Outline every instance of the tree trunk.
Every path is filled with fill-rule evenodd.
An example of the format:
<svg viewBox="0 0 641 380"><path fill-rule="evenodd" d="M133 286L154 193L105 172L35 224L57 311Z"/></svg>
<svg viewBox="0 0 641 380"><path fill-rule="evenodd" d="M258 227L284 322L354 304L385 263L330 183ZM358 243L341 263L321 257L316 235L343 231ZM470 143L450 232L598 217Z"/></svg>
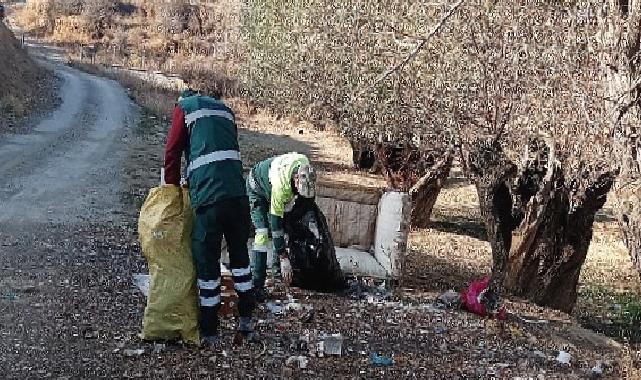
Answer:
<svg viewBox="0 0 641 380"><path fill-rule="evenodd" d="M517 174L516 168L505 156L496 142L483 145L470 152L464 159L466 170L474 177L479 197L481 213L487 229L493 257L492 277L483 301L490 310L496 310L503 287L514 294L528 299L540 305L570 312L576 300L576 291L581 267L587 254L592 235L595 214L603 206L614 179L613 173L604 173L593 183L589 184L581 195L571 193L557 164L553 140L532 139L528 145L523 163L523 170Z"/></svg>
<svg viewBox="0 0 641 380"><path fill-rule="evenodd" d="M352 149L353 161L354 167L361 169L372 169L375 165L376 157L373 145L360 140L350 140L350 144Z"/></svg>
<svg viewBox="0 0 641 380"><path fill-rule="evenodd" d="M620 179L615 188L615 198L616 196L615 208L623 234L624 241L628 249L633 264L641 276L641 182L637 181L629 182L626 184Z"/></svg>
<svg viewBox="0 0 641 380"><path fill-rule="evenodd" d="M517 230L513 237L513 243L508 261L505 287L511 293L528 299L539 305L551 307L568 313L572 311L577 297L577 287L581 268L585 260L592 236L595 213L605 204L605 196L611 185L611 181L597 193L593 193L582 207L572 212L568 195L559 177L554 190L547 194L548 200L538 218L539 222L525 225Z"/></svg>
<svg viewBox="0 0 641 380"><path fill-rule="evenodd" d="M448 154L440 159L412 188L410 194L412 200L411 223L412 227L419 228L426 228L429 224L432 211L435 203L443 185L449 175L452 164L453 158L452 154Z"/></svg>
<svg viewBox="0 0 641 380"><path fill-rule="evenodd" d="M409 191L430 169L434 164L434 155L419 150L419 149L408 144L402 144L386 143L376 145L376 160L380 165L389 188L399 191Z"/></svg>
<svg viewBox="0 0 641 380"><path fill-rule="evenodd" d="M509 189L509 182L516 172L516 166L511 163L503 153L498 140L492 138L476 141L474 145L467 147L463 147L463 167L467 175L474 180L479 198L481 215L487 230L487 235L491 246L493 261L491 279L484 297L483 301L489 311L496 311L500 303L500 296L502 292L508 253L511 246L513 224L511 212L512 208L512 200Z"/></svg>

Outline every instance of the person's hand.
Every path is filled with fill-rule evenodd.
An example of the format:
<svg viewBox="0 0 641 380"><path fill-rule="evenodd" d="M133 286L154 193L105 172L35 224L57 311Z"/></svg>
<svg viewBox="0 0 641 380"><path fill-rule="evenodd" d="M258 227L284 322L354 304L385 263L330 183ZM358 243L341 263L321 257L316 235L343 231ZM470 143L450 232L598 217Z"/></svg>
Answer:
<svg viewBox="0 0 641 380"><path fill-rule="evenodd" d="M291 263L288 257L281 257L280 260L280 264L281 274L284 282L287 287L291 284L293 275L292 270Z"/></svg>

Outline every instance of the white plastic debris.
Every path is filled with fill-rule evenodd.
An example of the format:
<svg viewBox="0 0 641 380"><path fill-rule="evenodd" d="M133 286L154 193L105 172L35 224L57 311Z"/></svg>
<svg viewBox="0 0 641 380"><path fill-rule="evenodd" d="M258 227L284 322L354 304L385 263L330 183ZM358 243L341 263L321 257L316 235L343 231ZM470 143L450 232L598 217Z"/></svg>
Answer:
<svg viewBox="0 0 641 380"><path fill-rule="evenodd" d="M164 344L159 343L155 343L154 345L153 352L156 354L158 354L162 352L166 347L166 345Z"/></svg>
<svg viewBox="0 0 641 380"><path fill-rule="evenodd" d="M128 349L123 351L124 355L130 357L138 356L142 355L145 351L144 349L137 349L131 350L133 349Z"/></svg>
<svg viewBox="0 0 641 380"><path fill-rule="evenodd" d="M277 315L283 314L283 307L280 305L276 304L272 302L268 302L266 305L266 306L271 313Z"/></svg>
<svg viewBox="0 0 641 380"><path fill-rule="evenodd" d="M320 340L322 341L317 342L317 353L318 357L324 357L325 348L324 343L324 341Z"/></svg>
<svg viewBox="0 0 641 380"><path fill-rule="evenodd" d="M603 363L599 361L591 370L593 375L599 377L603 375L604 371L603 367Z"/></svg>
<svg viewBox="0 0 641 380"><path fill-rule="evenodd" d="M146 274L134 274L133 277L133 281L135 286L142 292L145 297L148 297L149 293L149 286L150 276Z"/></svg>
<svg viewBox="0 0 641 380"><path fill-rule="evenodd" d="M341 334L333 334L325 336L324 340L324 353L328 355L338 355L338 356L342 355L342 348L343 338Z"/></svg>
<svg viewBox="0 0 641 380"><path fill-rule="evenodd" d="M549 322L548 320L542 319L530 319L523 317L519 317L522 322L532 324L548 324Z"/></svg>
<svg viewBox="0 0 641 380"><path fill-rule="evenodd" d="M572 358L571 354L565 351L561 350L558 355L556 359L556 361L562 364L570 364Z"/></svg>
<svg viewBox="0 0 641 380"><path fill-rule="evenodd" d="M288 303L285 308L286 310L290 310L297 311L301 310L302 306L300 303L292 302L293 303Z"/></svg>
<svg viewBox="0 0 641 380"><path fill-rule="evenodd" d="M306 369L309 361L307 357L305 356L290 356L286 361L286 365L289 366L297 365L299 369Z"/></svg>

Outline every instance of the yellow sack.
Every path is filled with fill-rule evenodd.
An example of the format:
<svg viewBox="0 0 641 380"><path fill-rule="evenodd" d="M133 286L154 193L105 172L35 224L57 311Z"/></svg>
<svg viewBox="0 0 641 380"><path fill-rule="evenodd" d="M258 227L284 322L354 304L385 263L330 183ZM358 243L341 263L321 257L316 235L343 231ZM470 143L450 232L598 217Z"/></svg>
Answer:
<svg viewBox="0 0 641 380"><path fill-rule="evenodd" d="M147 340L168 339L181 339L186 342L199 344L198 318L199 314L196 281L196 275L191 252L191 236L193 216L187 189L172 185L165 185L151 190L140 212L138 231L143 254L147 260L150 274L149 293L145 310L141 337Z"/></svg>

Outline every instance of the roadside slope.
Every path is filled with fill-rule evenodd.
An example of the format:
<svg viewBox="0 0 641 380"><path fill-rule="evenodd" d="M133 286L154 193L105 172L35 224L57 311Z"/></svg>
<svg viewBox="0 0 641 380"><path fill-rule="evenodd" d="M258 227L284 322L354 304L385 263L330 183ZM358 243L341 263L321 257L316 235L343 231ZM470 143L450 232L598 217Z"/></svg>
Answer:
<svg viewBox="0 0 641 380"><path fill-rule="evenodd" d="M53 74L37 64L33 60L21 46L19 42L5 24L0 22L0 59L0 132L15 125L16 119L26 116L31 111L39 108L41 103L47 100L52 91Z"/></svg>

